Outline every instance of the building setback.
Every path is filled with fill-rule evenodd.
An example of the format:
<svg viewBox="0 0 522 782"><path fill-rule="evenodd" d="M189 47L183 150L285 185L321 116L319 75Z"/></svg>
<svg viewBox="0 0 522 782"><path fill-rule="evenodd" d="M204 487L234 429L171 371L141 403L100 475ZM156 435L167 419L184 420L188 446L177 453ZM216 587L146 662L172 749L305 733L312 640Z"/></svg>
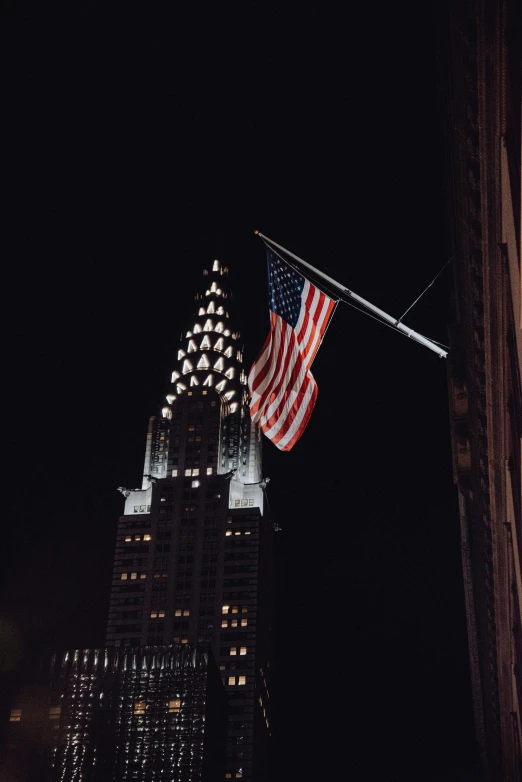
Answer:
<svg viewBox="0 0 522 782"><path fill-rule="evenodd" d="M172 372L171 383L156 415L150 419L146 443L142 487L135 489L119 487L125 498L124 514L119 518L106 643L108 647L209 643L216 657L228 698L228 758L224 779L265 780L270 779L270 695L273 529L264 507L260 435L249 416L247 383L239 334L230 317L231 295L226 286L227 270L216 260L203 274L203 289L196 296L195 315L182 334Z"/></svg>

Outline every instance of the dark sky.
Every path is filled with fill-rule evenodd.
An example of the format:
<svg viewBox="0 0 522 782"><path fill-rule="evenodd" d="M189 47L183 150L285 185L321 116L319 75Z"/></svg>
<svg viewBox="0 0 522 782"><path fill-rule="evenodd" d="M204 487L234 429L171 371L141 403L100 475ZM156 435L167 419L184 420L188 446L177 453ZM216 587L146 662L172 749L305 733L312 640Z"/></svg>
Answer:
<svg viewBox="0 0 522 782"><path fill-rule="evenodd" d="M167 4L118 5L93 1L60 3L7 2L4 115L8 242L4 268L6 485L11 510L5 527L4 632L20 642L7 644L7 670L30 648L102 645L116 524L123 502L115 487L140 483L147 421L163 397L181 329L190 315L201 269L216 256L228 265L241 314L247 362L254 360L269 327L263 244L252 233L260 230L393 315L399 316L445 263L451 251L446 240L436 81L436 38L429 10L382 2L334 9L312 2L193 3L167 12ZM319 386L318 403L303 439L286 455L265 441L264 473L270 477L269 501L281 532L277 535L276 773L274 780L339 778L375 780L472 780L476 761L468 667L456 491L452 479L445 360L346 306L340 304L312 370ZM451 274L447 269L405 321L433 339L447 343Z"/></svg>

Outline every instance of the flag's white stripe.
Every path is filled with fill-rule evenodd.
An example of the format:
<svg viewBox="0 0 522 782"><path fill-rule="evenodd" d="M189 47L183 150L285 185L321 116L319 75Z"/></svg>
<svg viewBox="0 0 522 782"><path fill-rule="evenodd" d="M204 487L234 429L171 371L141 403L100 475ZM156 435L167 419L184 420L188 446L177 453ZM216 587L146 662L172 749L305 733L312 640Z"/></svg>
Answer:
<svg viewBox="0 0 522 782"><path fill-rule="evenodd" d="M261 400L259 404L259 408L256 412L256 420L262 420L261 416L266 419L266 405L272 393L284 386L284 376L289 360L289 353L291 352L292 334L291 328L279 317L277 319L277 333L283 335L273 341L278 347L277 354L281 356L281 360L277 369L277 359L274 358L270 371L270 384L263 384L263 391Z"/></svg>
<svg viewBox="0 0 522 782"><path fill-rule="evenodd" d="M305 318L306 312L306 303L308 296L308 290L305 295L306 285L302 292L301 315L300 319L301 323L297 323L295 328L296 336L300 346L305 346L309 336L310 332L313 327L313 321L312 314L315 308L317 300L320 294L317 288L313 288L313 298L310 306L308 309L308 320L304 334L302 334L302 322ZM312 286L308 285L309 291Z"/></svg>
<svg viewBox="0 0 522 782"><path fill-rule="evenodd" d="M305 363L308 368L310 358L313 357L318 343L323 335L325 326L325 321L328 313L328 309L330 302L329 298L325 296L322 309L317 319L315 333L307 351L303 356Z"/></svg>
<svg viewBox="0 0 522 782"><path fill-rule="evenodd" d="M282 402L287 392L288 397L282 409L278 414L278 418L270 430L270 436L274 436L279 430L284 423L289 411L301 388L306 379L306 368L303 363L298 350L297 346L294 341L295 346L292 352L283 381L278 387L279 391L276 398L271 403L268 407L265 414L261 420L266 425L269 421ZM289 385L296 367L298 367L298 372L290 390Z"/></svg>
<svg viewBox="0 0 522 782"><path fill-rule="evenodd" d="M264 353L262 359L256 362L257 371L255 373L254 381L252 385L254 389L255 380L262 372L266 365L268 365L268 370L265 376L259 384L253 391L253 399L252 403L254 404L261 398L272 381L276 369L278 352L281 348L282 338L281 339L282 326L282 322L280 318L276 316L276 323L271 329L271 338L267 349Z"/></svg>
<svg viewBox="0 0 522 782"><path fill-rule="evenodd" d="M303 419L305 419L308 412L310 403L313 397L316 386L315 380L310 376L310 382L305 394L305 396L300 405L299 410L287 433L276 443L277 447L282 450L286 444L290 441L299 430Z"/></svg>

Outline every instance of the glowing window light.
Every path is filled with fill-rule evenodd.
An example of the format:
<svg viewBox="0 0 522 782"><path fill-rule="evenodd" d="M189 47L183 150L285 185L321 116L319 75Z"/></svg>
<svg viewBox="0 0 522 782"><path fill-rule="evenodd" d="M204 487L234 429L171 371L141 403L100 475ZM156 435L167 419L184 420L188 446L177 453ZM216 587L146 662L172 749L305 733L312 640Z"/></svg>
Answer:
<svg viewBox="0 0 522 782"><path fill-rule="evenodd" d="M223 605L222 608L222 614L228 614L229 612L230 606L228 605Z"/></svg>
<svg viewBox="0 0 522 782"><path fill-rule="evenodd" d="M190 339L188 345L188 353L193 352L197 350L197 346L194 340Z"/></svg>
<svg viewBox="0 0 522 782"><path fill-rule="evenodd" d="M126 573L122 573L120 577L122 581L123 580L127 580L128 578L128 574Z"/></svg>
<svg viewBox="0 0 522 782"><path fill-rule="evenodd" d="M231 367L225 372L225 376L229 379L233 379L234 375L234 369L235 368Z"/></svg>
<svg viewBox="0 0 522 782"><path fill-rule="evenodd" d="M168 712L171 713L177 713L180 711L181 705L181 701L178 697L178 699L169 700L168 705Z"/></svg>
<svg viewBox="0 0 522 782"><path fill-rule="evenodd" d="M128 534L125 538L125 542L130 542L132 539L133 538L129 535Z"/></svg>
<svg viewBox="0 0 522 782"><path fill-rule="evenodd" d="M200 358L197 364L197 368L200 369L205 369L210 367L210 363L207 354L204 353Z"/></svg>
<svg viewBox="0 0 522 782"><path fill-rule="evenodd" d="M225 356L229 358L231 358L233 353L233 350L231 346L230 346L226 349L225 353Z"/></svg>
<svg viewBox="0 0 522 782"><path fill-rule="evenodd" d="M207 314L214 314L215 312L215 306L213 301L211 301L208 306L207 309Z"/></svg>
<svg viewBox="0 0 522 782"><path fill-rule="evenodd" d="M224 331L224 326L222 322L221 321L216 325L215 330L216 332L223 333Z"/></svg>
<svg viewBox="0 0 522 782"><path fill-rule="evenodd" d="M222 337L220 337L215 344L214 347L215 350L219 350L219 351L223 350L224 346L224 341Z"/></svg>
<svg viewBox="0 0 522 782"><path fill-rule="evenodd" d="M170 394L166 396L166 398L170 405L171 403L177 399L176 395Z"/></svg>
<svg viewBox="0 0 522 782"><path fill-rule="evenodd" d="M183 616L188 616L190 615L190 611L189 609L185 609L184 611L183 609Z"/></svg>
<svg viewBox="0 0 522 782"><path fill-rule="evenodd" d="M216 292L217 295L222 295L222 289L218 288Z"/></svg>
<svg viewBox="0 0 522 782"><path fill-rule="evenodd" d="M230 655L232 656L236 656L237 654L237 648L235 647L230 647Z"/></svg>
<svg viewBox="0 0 522 782"><path fill-rule="evenodd" d="M49 717L51 720L55 720L60 718L61 714L61 706L56 706L54 707L50 707L49 712Z"/></svg>
<svg viewBox="0 0 522 782"><path fill-rule="evenodd" d="M182 613L181 609L176 609L175 614L175 616L181 616L182 614Z"/></svg>
<svg viewBox="0 0 522 782"><path fill-rule="evenodd" d="M230 411L231 413L235 413L237 410L238 408L238 404L239 403L235 402L230 405Z"/></svg>
<svg viewBox="0 0 522 782"><path fill-rule="evenodd" d="M172 411L170 407L163 407L162 410L162 416L163 418L172 419Z"/></svg>
<svg viewBox="0 0 522 782"><path fill-rule="evenodd" d="M195 477L199 476L199 468L193 468L192 471L192 476Z"/></svg>
<svg viewBox="0 0 522 782"><path fill-rule="evenodd" d="M182 374L186 374L192 371L194 367L190 361L191 360L185 359L183 362L182 370Z"/></svg>
<svg viewBox="0 0 522 782"><path fill-rule="evenodd" d="M225 397L227 400L227 401L231 399L235 394L235 391L233 390L229 390L231 391L226 392Z"/></svg>
<svg viewBox="0 0 522 782"><path fill-rule="evenodd" d="M145 541L150 541L151 539L151 535L149 534L144 534L143 539Z"/></svg>
<svg viewBox="0 0 522 782"><path fill-rule="evenodd" d="M211 292L210 289L208 289L205 291L205 295L208 296L209 296Z"/></svg>
<svg viewBox="0 0 522 782"><path fill-rule="evenodd" d="M211 344L209 336L206 334L203 339L200 346L200 349L207 349L211 348Z"/></svg>
<svg viewBox="0 0 522 782"><path fill-rule="evenodd" d="M230 336L231 333L229 329L225 329L224 332L223 332L225 336ZM235 339L234 335L233 338Z"/></svg>
<svg viewBox="0 0 522 782"><path fill-rule="evenodd" d="M248 623L248 620L246 619L241 619L241 625L242 627L246 627Z"/></svg>
<svg viewBox="0 0 522 782"><path fill-rule="evenodd" d="M181 644L188 644L188 638L182 638L181 640Z"/></svg>
<svg viewBox="0 0 522 782"><path fill-rule="evenodd" d="M199 333L201 333L201 329L202 331L200 324L195 324L194 329L194 334Z"/></svg>
<svg viewBox="0 0 522 782"><path fill-rule="evenodd" d="M209 332L210 331L214 330L213 322L211 319L207 319L203 327L203 331Z"/></svg>
<svg viewBox="0 0 522 782"><path fill-rule="evenodd" d="M212 475L213 471L213 468L211 467L207 467L206 470L206 474L208 475Z"/></svg>
<svg viewBox="0 0 522 782"><path fill-rule="evenodd" d="M220 264L218 260L216 258L213 263L212 271L219 271L220 269Z"/></svg>
<svg viewBox="0 0 522 782"><path fill-rule="evenodd" d="M179 360L185 356L186 354L186 353L183 349L179 349L178 352L177 356L178 360Z"/></svg>
<svg viewBox="0 0 522 782"><path fill-rule="evenodd" d="M176 371L173 371L171 375L171 383L173 383L180 377L180 373Z"/></svg>
<svg viewBox="0 0 522 782"><path fill-rule="evenodd" d="M147 707L146 701L136 701L135 703L134 710L134 714L137 715L144 715Z"/></svg>
<svg viewBox="0 0 522 782"><path fill-rule="evenodd" d="M132 572L131 575L131 580L136 580L137 578L137 574L138 576L137 572Z"/></svg>
<svg viewBox="0 0 522 782"><path fill-rule="evenodd" d="M141 573L140 575L140 579L146 579L146 575L145 573Z"/></svg>
<svg viewBox="0 0 522 782"><path fill-rule="evenodd" d="M172 477L177 477L178 475L178 470L176 469L172 469Z"/></svg>
<svg viewBox="0 0 522 782"><path fill-rule="evenodd" d="M150 614L150 618L157 618L158 615L156 611L152 611Z"/></svg>
<svg viewBox="0 0 522 782"><path fill-rule="evenodd" d="M198 316L201 316L206 314L206 312L204 308L202 306L198 311Z"/></svg>
<svg viewBox="0 0 522 782"><path fill-rule="evenodd" d="M216 391L220 392L223 391L226 384L226 380L222 380L215 386L216 390Z"/></svg>
<svg viewBox="0 0 522 782"><path fill-rule="evenodd" d="M246 676L243 675L238 677L238 685L246 685Z"/></svg>
<svg viewBox="0 0 522 782"><path fill-rule="evenodd" d="M236 677L234 676L229 676L228 679L228 685L233 686L236 684Z"/></svg>
<svg viewBox="0 0 522 782"><path fill-rule="evenodd" d="M198 488L200 485L200 481L198 480L193 480L191 483L191 487L194 488Z"/></svg>
<svg viewBox="0 0 522 782"><path fill-rule="evenodd" d="M212 291L210 292L216 292L217 290L217 285L215 281L213 282L212 282L210 290Z"/></svg>
<svg viewBox="0 0 522 782"><path fill-rule="evenodd" d="M165 616L165 612L164 610L160 610L158 613L158 617L160 618L164 618Z"/></svg>
<svg viewBox="0 0 522 782"><path fill-rule="evenodd" d="M10 710L10 722L19 722L21 721L22 713L22 709L20 708L15 708Z"/></svg>
<svg viewBox="0 0 522 782"><path fill-rule="evenodd" d="M227 538L228 536L232 536L232 530L227 530L226 533Z"/></svg>
<svg viewBox="0 0 522 782"><path fill-rule="evenodd" d="M220 357L215 363L213 368L219 371L223 371L224 369L224 361L223 357Z"/></svg>
<svg viewBox="0 0 522 782"><path fill-rule="evenodd" d="M178 383L176 386L176 389L179 395L181 393L188 387L186 385L182 383Z"/></svg>
<svg viewBox="0 0 522 782"><path fill-rule="evenodd" d="M247 383L247 377L246 373L242 370L240 377L240 382L244 385L248 384Z"/></svg>
<svg viewBox="0 0 522 782"><path fill-rule="evenodd" d="M223 306L219 306L217 310L217 314L221 315L225 314L225 310L224 310Z"/></svg>
<svg viewBox="0 0 522 782"><path fill-rule="evenodd" d="M240 649L240 655L243 656L247 654L247 647L245 646L241 646Z"/></svg>
<svg viewBox="0 0 522 782"><path fill-rule="evenodd" d="M185 477L190 477L192 474L192 469L190 468L186 469L185 470Z"/></svg>
<svg viewBox="0 0 522 782"><path fill-rule="evenodd" d="M227 628L228 626L228 621L225 619L224 618L221 622L221 627L223 628Z"/></svg>
<svg viewBox="0 0 522 782"><path fill-rule="evenodd" d="M233 619L232 621L231 619L231 627L237 627L238 625L238 621L237 619Z"/></svg>
<svg viewBox="0 0 522 782"><path fill-rule="evenodd" d="M213 384L213 375L211 374L209 374L205 380L203 384L203 386L212 386Z"/></svg>
<svg viewBox="0 0 522 782"><path fill-rule="evenodd" d="M198 386L199 384L199 382L196 375L192 375L191 378L190 382L190 386Z"/></svg>

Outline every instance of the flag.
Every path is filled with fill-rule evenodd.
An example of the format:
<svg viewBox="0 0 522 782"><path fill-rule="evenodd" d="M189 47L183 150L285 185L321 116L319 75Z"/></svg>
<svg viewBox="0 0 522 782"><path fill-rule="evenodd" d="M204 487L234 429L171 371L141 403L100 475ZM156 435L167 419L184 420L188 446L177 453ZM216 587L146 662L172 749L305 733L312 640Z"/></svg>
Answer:
<svg viewBox="0 0 522 782"><path fill-rule="evenodd" d="M317 384L309 370L320 344L336 303L308 280L267 248L270 309L270 330L260 354L249 372L248 381L251 396L250 411L252 420L259 425L264 434L281 450L289 452L304 432L317 398Z"/></svg>

